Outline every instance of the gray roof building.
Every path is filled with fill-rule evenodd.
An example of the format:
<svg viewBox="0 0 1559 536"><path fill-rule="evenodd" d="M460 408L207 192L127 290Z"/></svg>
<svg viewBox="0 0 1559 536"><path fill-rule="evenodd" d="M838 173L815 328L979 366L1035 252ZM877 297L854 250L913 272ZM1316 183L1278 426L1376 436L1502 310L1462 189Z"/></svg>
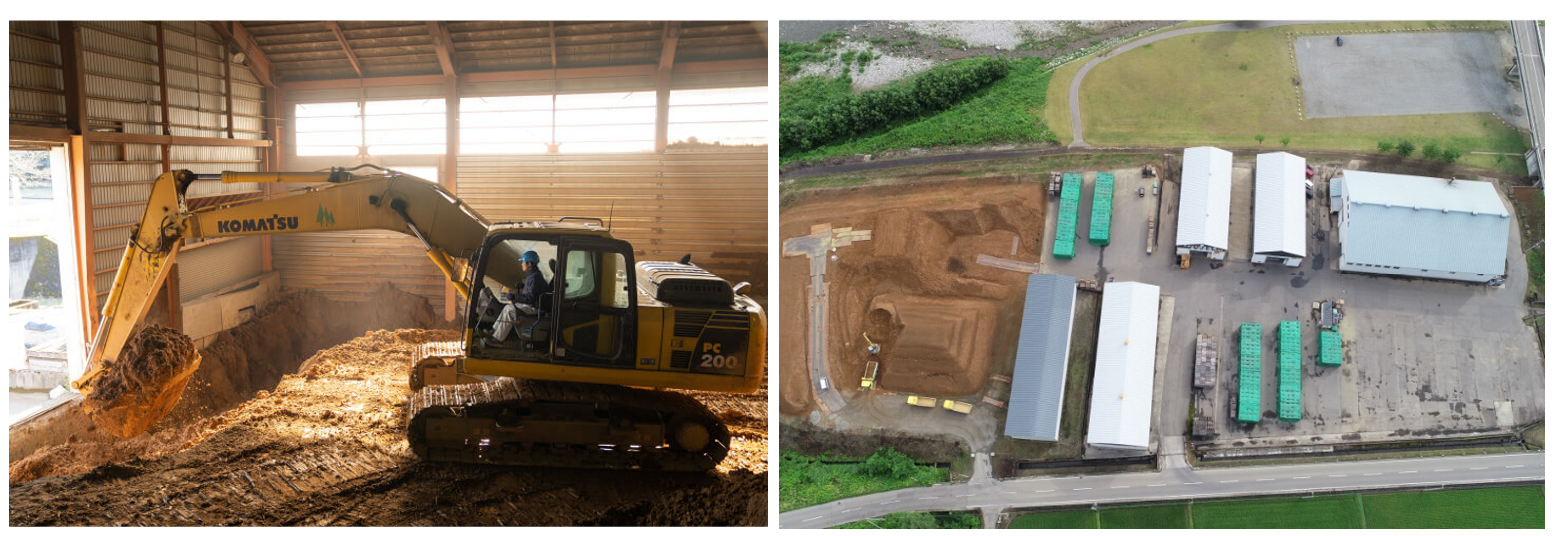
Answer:
<svg viewBox="0 0 1559 536"><path fill-rule="evenodd" d="M1472 180L1458 180L1347 170L1340 181L1334 180L1333 189L1341 188L1341 214L1338 222L1342 257L1339 261L1340 270L1484 282L1504 275L1512 223L1509 213L1492 183Z"/></svg>
<svg viewBox="0 0 1559 536"><path fill-rule="evenodd" d="M1053 274L1036 274L1029 277L1005 429L1005 435L1019 439L1058 441L1076 293L1076 280L1071 277Z"/></svg>

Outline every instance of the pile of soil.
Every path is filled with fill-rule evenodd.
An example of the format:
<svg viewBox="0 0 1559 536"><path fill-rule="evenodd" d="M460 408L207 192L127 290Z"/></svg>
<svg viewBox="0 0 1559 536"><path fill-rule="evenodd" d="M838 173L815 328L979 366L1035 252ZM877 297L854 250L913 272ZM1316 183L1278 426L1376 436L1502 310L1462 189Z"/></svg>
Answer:
<svg viewBox="0 0 1559 536"><path fill-rule="evenodd" d="M12 452L10 475L12 484L42 477L80 473L109 462L121 462L140 457L154 457L182 448L204 425L205 418L217 415L253 398L259 391L274 388L284 375L298 370L301 363L315 352L352 339L372 329L407 327L454 329L424 298L385 284L375 289L368 303L337 302L309 290L291 292L268 304L250 321L218 335L211 344L199 352L200 363L173 409L142 436L124 440L93 424L71 435L64 444L46 446L32 452ZM184 338L179 332L155 326L141 332ZM81 406L62 411L82 411Z"/></svg>
<svg viewBox="0 0 1559 536"><path fill-rule="evenodd" d="M459 338L456 331L403 329L373 332L317 353L269 391L263 391L230 411L192 423L141 457L102 464L85 473L42 478L19 484L14 478L10 493L10 524L16 525L621 525L626 524L763 525L767 515L767 394L696 396L729 423L733 438L732 453L714 472L686 474L505 467L424 462L412 456L404 436L407 369L415 349L424 342Z"/></svg>
<svg viewBox="0 0 1559 536"><path fill-rule="evenodd" d="M169 411L179 399L194 368L199 366L201 359L189 337L175 330L155 325L141 330L129 339L119 354L90 385L83 406L93 421L115 436L127 438L142 434Z"/></svg>

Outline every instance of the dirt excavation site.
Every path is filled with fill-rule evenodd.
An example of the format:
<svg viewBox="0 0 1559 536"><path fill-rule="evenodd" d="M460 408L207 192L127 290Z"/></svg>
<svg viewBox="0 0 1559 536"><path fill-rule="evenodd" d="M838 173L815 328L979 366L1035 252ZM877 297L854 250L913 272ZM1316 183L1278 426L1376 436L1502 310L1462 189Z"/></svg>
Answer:
<svg viewBox="0 0 1559 536"><path fill-rule="evenodd" d="M333 302L305 290L281 297L250 321L223 334L201 352L200 364L176 408L143 435L121 440L95 427L76 406L63 407L29 429L11 430L9 523L13 526L255 526L761 525L767 523L767 391L746 395L693 395L730 427L731 453L714 471L699 473L558 469L423 462L410 451L405 434L408 371L414 351L424 342L458 339L459 334L421 298L385 286L370 306Z"/></svg>
<svg viewBox="0 0 1559 536"><path fill-rule="evenodd" d="M817 267L822 266L826 294L823 334L780 339L781 414L829 428L902 429L917 422L942 427L904 409L907 394L980 403L997 371L1010 368L997 359L1010 361L1016 344L1027 274L976 263L981 254L1028 263L1037 262L1045 204L1039 184L1009 178L963 179L949 183L930 176L914 183L895 187L885 196L883 187L805 192L781 209L779 234L782 241L798 237L841 236L816 248L827 258L788 253L781 259L781 325L816 330L811 312ZM817 335L825 338L826 363L815 363L807 342ZM860 380L873 360L879 364L875 389L863 389ZM831 385L819 385L811 372L825 369ZM876 356L868 351L868 340L880 346Z"/></svg>

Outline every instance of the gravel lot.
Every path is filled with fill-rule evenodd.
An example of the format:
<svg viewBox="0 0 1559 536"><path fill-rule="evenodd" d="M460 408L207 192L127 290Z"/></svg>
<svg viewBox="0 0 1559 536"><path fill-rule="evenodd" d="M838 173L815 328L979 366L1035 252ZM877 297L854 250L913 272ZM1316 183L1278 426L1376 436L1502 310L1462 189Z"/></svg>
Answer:
<svg viewBox="0 0 1559 536"><path fill-rule="evenodd" d="M1446 33L1442 32L1343 35L1344 46L1337 47L1334 36L1312 36L1295 39L1295 54L1301 76L1306 117L1315 118L1483 112L1495 112L1510 124L1526 126L1524 104L1517 87L1503 79L1514 55L1509 33L1481 32Z"/></svg>

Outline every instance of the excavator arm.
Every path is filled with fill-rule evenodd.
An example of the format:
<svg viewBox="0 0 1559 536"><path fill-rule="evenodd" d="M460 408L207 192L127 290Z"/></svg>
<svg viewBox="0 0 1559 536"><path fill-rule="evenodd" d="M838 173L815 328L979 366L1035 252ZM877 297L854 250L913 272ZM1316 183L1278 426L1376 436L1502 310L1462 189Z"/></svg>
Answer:
<svg viewBox="0 0 1559 536"><path fill-rule="evenodd" d="M346 170L336 169L324 172L225 172L219 175L199 175L183 169L164 173L154 182L146 210L134 228L102 312L102 322L89 351L86 373L71 386L88 396L96 380L116 360L144 316L183 244L189 239L327 231L377 229L399 232L418 237L433 262L467 299L471 289L457 274L456 260L470 258L484 239L489 224L480 214L434 182L386 170L374 175L354 175ZM219 180L226 182L289 182L324 183L279 194L191 211L186 208L185 193L194 180Z"/></svg>

